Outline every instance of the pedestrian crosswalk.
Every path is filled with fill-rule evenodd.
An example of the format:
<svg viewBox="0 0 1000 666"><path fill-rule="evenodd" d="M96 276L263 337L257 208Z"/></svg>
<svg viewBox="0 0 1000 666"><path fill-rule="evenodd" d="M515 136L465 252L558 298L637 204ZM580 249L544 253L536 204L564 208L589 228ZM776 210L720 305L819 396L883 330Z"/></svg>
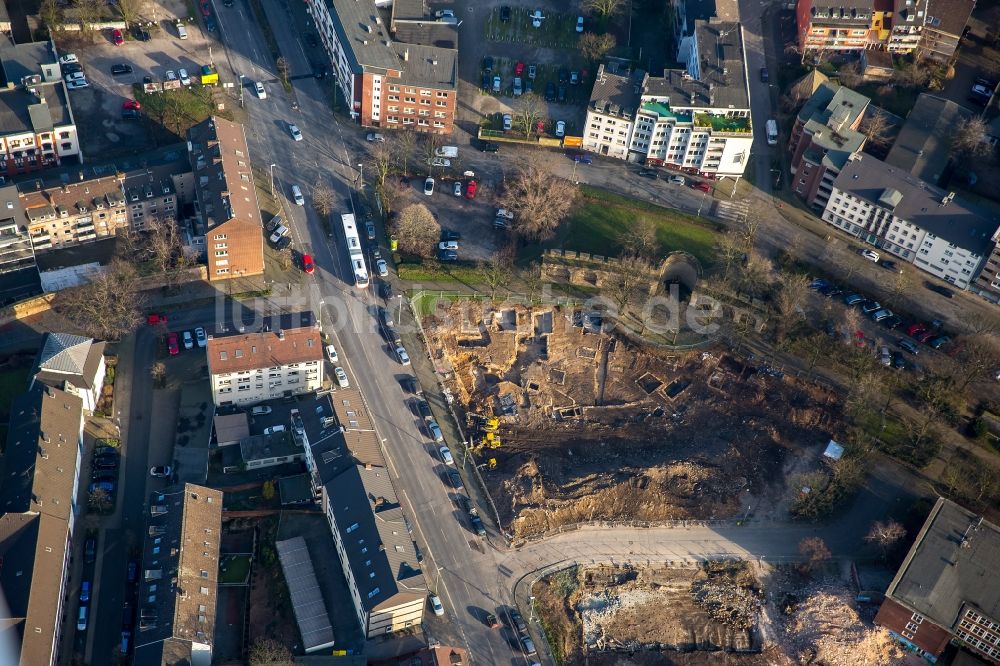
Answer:
<svg viewBox="0 0 1000 666"><path fill-rule="evenodd" d="M745 201L718 201L715 213L716 217L726 220L730 220L736 222L741 222L745 220L747 216L749 207L749 203Z"/></svg>

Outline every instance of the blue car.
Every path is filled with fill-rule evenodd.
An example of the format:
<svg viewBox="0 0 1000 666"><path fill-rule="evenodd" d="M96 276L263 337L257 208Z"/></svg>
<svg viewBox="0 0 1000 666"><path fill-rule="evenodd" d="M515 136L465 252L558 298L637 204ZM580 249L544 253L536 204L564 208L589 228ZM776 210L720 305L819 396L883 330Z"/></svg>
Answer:
<svg viewBox="0 0 1000 666"><path fill-rule="evenodd" d="M81 590L79 599L81 603L85 603L89 602L90 597L91 593L91 581L84 581L81 586Z"/></svg>
<svg viewBox="0 0 1000 666"><path fill-rule="evenodd" d="M442 261L446 261L453 262L458 260L458 256L456 251L452 250L440 250L437 256L438 260Z"/></svg>
<svg viewBox="0 0 1000 666"><path fill-rule="evenodd" d="M108 481L101 481L99 482L91 483L88 488L88 493L94 493L97 489L103 490L108 493L113 493L115 489L115 483Z"/></svg>

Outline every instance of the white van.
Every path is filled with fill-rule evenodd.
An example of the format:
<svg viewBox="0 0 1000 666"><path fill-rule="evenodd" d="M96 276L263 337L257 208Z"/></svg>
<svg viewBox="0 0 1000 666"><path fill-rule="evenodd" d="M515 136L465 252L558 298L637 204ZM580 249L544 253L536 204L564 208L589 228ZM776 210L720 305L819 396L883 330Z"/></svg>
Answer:
<svg viewBox="0 0 1000 666"><path fill-rule="evenodd" d="M188 38L188 35L185 27L179 20L176 24L178 35L180 39L185 40Z"/></svg>
<svg viewBox="0 0 1000 666"><path fill-rule="evenodd" d="M297 205L302 206L304 205L304 198L301 190L298 185L292 185L292 192L294 201Z"/></svg>
<svg viewBox="0 0 1000 666"><path fill-rule="evenodd" d="M269 427L264 429L264 434L269 435L277 433L285 432L286 429L284 425L274 425L276 426Z"/></svg>
<svg viewBox="0 0 1000 666"><path fill-rule="evenodd" d="M776 145L778 141L778 130L776 121L773 118L766 121L767 144L772 145Z"/></svg>
<svg viewBox="0 0 1000 666"><path fill-rule="evenodd" d="M455 146L443 146L435 149L435 156L443 158L456 158L458 155L458 148Z"/></svg>

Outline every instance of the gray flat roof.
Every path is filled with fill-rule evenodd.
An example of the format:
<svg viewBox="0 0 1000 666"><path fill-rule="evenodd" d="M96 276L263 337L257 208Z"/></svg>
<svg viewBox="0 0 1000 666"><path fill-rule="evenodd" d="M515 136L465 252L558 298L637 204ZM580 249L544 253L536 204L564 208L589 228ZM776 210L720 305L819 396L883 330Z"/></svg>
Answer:
<svg viewBox="0 0 1000 666"><path fill-rule="evenodd" d="M1000 532L997 527L980 516L946 499L939 498L887 591L887 596L900 601L944 627L954 627L964 604L968 604L983 612L995 621L1000 617L1000 577L995 570L1000 559Z"/></svg>
<svg viewBox="0 0 1000 666"><path fill-rule="evenodd" d="M440 89L450 89L456 87L458 50L423 45L394 42L393 47L402 62L403 70L402 79L403 83L427 86ZM404 62L405 53L409 53Z"/></svg>
<svg viewBox="0 0 1000 666"><path fill-rule="evenodd" d="M597 75L590 98L589 108L598 113L611 116L633 118L641 98L641 90L636 86L641 86L642 82L645 77L645 72L638 70L632 74L625 72L620 74L616 72L613 66L609 64L601 64L598 69Z"/></svg>
<svg viewBox="0 0 1000 666"><path fill-rule="evenodd" d="M39 84L36 88L45 100L44 104L40 103L39 98L22 88L4 89L0 90L0 134L5 135L32 131L39 132L51 131L55 127L72 124L64 85L60 82Z"/></svg>
<svg viewBox="0 0 1000 666"><path fill-rule="evenodd" d="M365 68L380 70L398 70L401 65L394 51L386 42L391 40L388 30L372 0L327 0L339 40L346 50L349 59L357 72Z"/></svg>
<svg viewBox="0 0 1000 666"><path fill-rule="evenodd" d="M296 445L291 432L287 430L269 435L263 434L246 437L240 440L239 445L244 462L281 457L285 457L297 455L304 455L304 449Z"/></svg>
<svg viewBox="0 0 1000 666"><path fill-rule="evenodd" d="M51 64L57 61L48 41L19 44L14 44L11 38L5 35L0 35L0 64L4 79L3 84L19 84L25 76L42 74L42 64Z"/></svg>
<svg viewBox="0 0 1000 666"><path fill-rule="evenodd" d="M886 163L905 169L915 176L932 184L938 185L950 159L950 144L953 133L958 124L973 115L970 111L949 100L925 93L919 95L891 149L885 159Z"/></svg>
<svg viewBox="0 0 1000 666"><path fill-rule="evenodd" d="M424 20L417 21L401 20L394 24L394 36L398 42L453 49L458 49L458 31L456 25ZM401 64L405 67L405 62Z"/></svg>
<svg viewBox="0 0 1000 666"><path fill-rule="evenodd" d="M942 206L942 200L948 193L917 178L906 171L883 162L869 155L862 155L848 161L834 182L835 188L872 203L878 203L888 193L899 201L893 208L894 214L949 242L983 256L994 245L990 239L1000 224L1000 219L989 216L986 212L971 208L960 199L955 199Z"/></svg>
<svg viewBox="0 0 1000 666"><path fill-rule="evenodd" d="M308 652L334 646L334 634L322 596L305 539L300 536L275 543L276 548L289 592L296 621L303 643L303 650Z"/></svg>

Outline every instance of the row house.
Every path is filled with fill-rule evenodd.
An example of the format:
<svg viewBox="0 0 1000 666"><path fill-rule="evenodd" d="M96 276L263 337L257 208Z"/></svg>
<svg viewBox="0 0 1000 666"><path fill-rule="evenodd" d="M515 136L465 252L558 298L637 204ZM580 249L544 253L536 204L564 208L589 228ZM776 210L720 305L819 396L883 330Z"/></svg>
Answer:
<svg viewBox="0 0 1000 666"><path fill-rule="evenodd" d="M687 70L666 70L662 77L652 77L642 72L632 74L612 72L600 66L588 110L582 148L601 154L651 165L664 165L680 170L712 177L740 177L749 159L753 136L742 30L739 24L714 19L696 22L694 33L682 41L679 58L687 63Z"/></svg>
<svg viewBox="0 0 1000 666"><path fill-rule="evenodd" d="M918 179L907 172L867 155L856 154L851 156L833 183L832 192L822 214L822 220L850 234L964 290L972 283L982 262L992 245L991 239L1000 225L1000 219L972 208L949 193Z"/></svg>
<svg viewBox="0 0 1000 666"><path fill-rule="evenodd" d="M36 252L73 245L113 235L129 226L126 202L122 189L123 175L119 174L85 180L80 180L53 187L43 187L40 181L29 181L19 186L21 202L26 214L29 234Z"/></svg>
<svg viewBox="0 0 1000 666"><path fill-rule="evenodd" d="M454 125L457 96L457 34L452 26L439 24L429 17L424 21L408 19L400 25L400 32L408 41L394 40L372 0L307 0L307 10L314 19L325 49L333 64L337 85L350 106L352 117L365 127L402 129L407 128L429 133L450 134Z"/></svg>

